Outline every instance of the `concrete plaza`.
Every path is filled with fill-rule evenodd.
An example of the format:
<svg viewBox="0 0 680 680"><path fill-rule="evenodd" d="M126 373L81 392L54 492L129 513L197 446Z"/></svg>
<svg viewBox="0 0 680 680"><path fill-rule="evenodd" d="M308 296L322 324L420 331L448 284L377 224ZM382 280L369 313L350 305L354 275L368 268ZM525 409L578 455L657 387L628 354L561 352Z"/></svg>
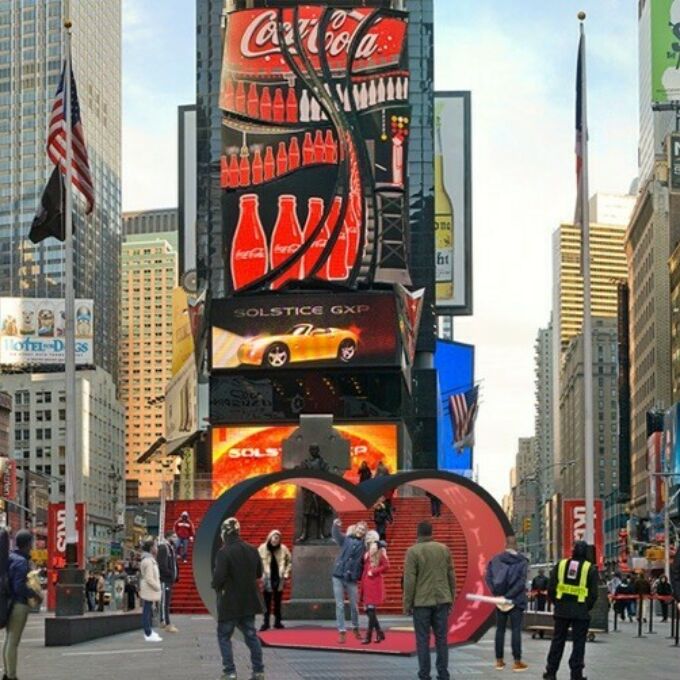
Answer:
<svg viewBox="0 0 680 680"><path fill-rule="evenodd" d="M68 648L44 648L44 616L36 615L30 618L21 648L18 677L22 680L157 680L218 680L221 671L219 654L215 639L215 623L208 617L177 616L174 621L181 632L174 635L166 634L162 643L146 643L141 632L122 634ZM672 647L667 624L655 623L658 633L639 639L636 624L624 624L619 632L603 636L587 647L587 675L590 680L639 680L643 678L658 680L677 680L680 676L680 648ZM415 680L418 676L416 658L376 655L303 651L265 648L266 677L270 680ZM512 674L508 668L502 674L493 669L493 628L480 643L451 650L450 671L455 680L497 678ZM530 667L521 677L533 680L541 678L549 642L524 636L524 656ZM237 635L234 646L240 679L250 677L247 649ZM558 678L569 679L566 654ZM385 620L386 625L404 624L404 620ZM508 635L506 659L510 657Z"/></svg>

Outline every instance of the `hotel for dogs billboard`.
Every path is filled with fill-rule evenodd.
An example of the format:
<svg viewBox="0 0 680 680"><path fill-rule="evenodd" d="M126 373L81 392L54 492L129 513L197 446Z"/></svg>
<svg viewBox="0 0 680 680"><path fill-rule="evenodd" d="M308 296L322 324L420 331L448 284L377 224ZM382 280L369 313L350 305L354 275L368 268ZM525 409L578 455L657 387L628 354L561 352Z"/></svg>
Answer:
<svg viewBox="0 0 680 680"><path fill-rule="evenodd" d="M285 289L300 281L332 282L345 288L369 287L374 283L410 283L408 268L408 141L410 121L407 39L407 13L384 6L389 3L365 1L359 6L351 2L303 4L268 2L266 7L236 10L227 14L219 102L222 119L222 144L220 166L227 294Z"/></svg>
<svg viewBox="0 0 680 680"><path fill-rule="evenodd" d="M31 365L58 365L65 363L65 304L63 299L55 298L0 298L0 365L10 366ZM76 359L77 365L91 365L93 361L93 301L89 299L76 299L75 304Z"/></svg>

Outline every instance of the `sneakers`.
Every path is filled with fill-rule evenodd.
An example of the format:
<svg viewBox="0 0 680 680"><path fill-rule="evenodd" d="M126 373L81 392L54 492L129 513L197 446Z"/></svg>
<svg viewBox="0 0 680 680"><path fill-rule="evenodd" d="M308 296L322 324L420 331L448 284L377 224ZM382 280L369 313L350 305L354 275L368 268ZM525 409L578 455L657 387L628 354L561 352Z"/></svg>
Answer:
<svg viewBox="0 0 680 680"><path fill-rule="evenodd" d="M237 680L237 676L236 673L223 673L219 680Z"/></svg>
<svg viewBox="0 0 680 680"><path fill-rule="evenodd" d="M339 644L344 644L346 640L346 632L344 631L339 631L339 636L338 640Z"/></svg>
<svg viewBox="0 0 680 680"><path fill-rule="evenodd" d="M174 625L170 624L165 627L165 631L169 633L178 633L178 630Z"/></svg>
<svg viewBox="0 0 680 680"><path fill-rule="evenodd" d="M519 661L515 661L513 667L513 672L523 672L527 670L528 669L528 665L522 661L521 660Z"/></svg>
<svg viewBox="0 0 680 680"><path fill-rule="evenodd" d="M503 659L497 659L495 663L495 669L501 671L505 669L506 664Z"/></svg>
<svg viewBox="0 0 680 680"><path fill-rule="evenodd" d="M156 632L152 632L151 635L145 635L144 638L146 642L161 642L162 638Z"/></svg>

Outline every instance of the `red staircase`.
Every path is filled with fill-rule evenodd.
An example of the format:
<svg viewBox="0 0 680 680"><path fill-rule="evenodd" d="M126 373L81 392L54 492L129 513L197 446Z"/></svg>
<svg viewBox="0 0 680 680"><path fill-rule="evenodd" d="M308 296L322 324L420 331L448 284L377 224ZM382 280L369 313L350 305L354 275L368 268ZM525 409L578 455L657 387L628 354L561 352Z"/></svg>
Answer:
<svg viewBox="0 0 680 680"><path fill-rule="evenodd" d="M385 577L387 596L383 611L401 613L401 582L406 549L415 543L417 524L424 519L430 519L430 504L428 498L394 498L394 523L389 525L387 531L388 552L391 568ZM283 542L292 550L294 537L294 500L250 499L238 513L242 536L248 542L257 547L265 540L268 533L273 529L281 530ZM464 582L467 568L467 551L462 529L456 518L446 508L442 508L442 517L432 519L435 540L445 543L452 551L458 586ZM190 614L207 613L196 589L191 568L191 544L189 559L186 564L180 564L180 579L173 591L172 610L177 613ZM181 512L187 510L197 528L211 503L209 500L168 502L166 512L166 527L170 529ZM373 529L372 511L341 513L343 531L352 524L364 519ZM284 600L289 598L288 588L284 593Z"/></svg>

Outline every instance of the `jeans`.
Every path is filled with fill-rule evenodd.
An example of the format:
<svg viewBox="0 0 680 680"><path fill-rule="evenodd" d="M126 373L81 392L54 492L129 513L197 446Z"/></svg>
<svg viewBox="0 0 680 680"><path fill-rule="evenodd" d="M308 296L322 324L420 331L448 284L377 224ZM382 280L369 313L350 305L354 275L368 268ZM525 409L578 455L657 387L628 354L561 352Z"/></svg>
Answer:
<svg viewBox="0 0 680 680"><path fill-rule="evenodd" d="M217 628L217 637L222 659L224 674L231 674L236 672L232 647L231 638L235 629L238 628L244 637L245 643L250 650L252 669L253 673L264 673L264 667L262 649L255 628L255 616L248 616L233 620L219 622Z"/></svg>
<svg viewBox="0 0 680 680"><path fill-rule="evenodd" d="M178 543L177 554L178 558L182 557L181 558L186 561L188 553L189 539L187 538L178 538Z"/></svg>
<svg viewBox="0 0 680 680"><path fill-rule="evenodd" d="M352 626L355 630L359 628L359 615L357 603L358 584L355 582L347 582L333 576L333 589L336 606L336 616L337 628L339 632L346 632L344 602L344 595L346 590L349 598Z"/></svg>
<svg viewBox="0 0 680 680"><path fill-rule="evenodd" d="M96 601L96 593L92 591L87 591L86 594L88 610L89 611L91 612L95 610Z"/></svg>
<svg viewBox="0 0 680 680"><path fill-rule="evenodd" d="M419 669L418 680L430 680L431 676L430 641L430 632L433 631L435 636L436 666L438 680L450 680L448 669L448 618L451 604L441 604L436 606L426 607L413 607L413 619L415 631Z"/></svg>
<svg viewBox="0 0 680 680"><path fill-rule="evenodd" d="M162 583L161 593L160 616L160 620L161 624L170 625L170 605L172 594L172 585L169 583Z"/></svg>
<svg viewBox="0 0 680 680"><path fill-rule="evenodd" d="M17 672L18 649L27 620L29 612L29 606L26 604L15 603L12 606L8 621L6 626L4 648L3 649L4 672L8 678L17 678Z"/></svg>
<svg viewBox="0 0 680 680"><path fill-rule="evenodd" d="M142 619L144 632L146 636L152 635L153 602L145 600L142 600Z"/></svg>
<svg viewBox="0 0 680 680"><path fill-rule="evenodd" d="M511 641L513 657L516 662L522 660L522 632L523 610L515 607L508 612L496 611L497 627L495 639L495 647L496 659L503 659L506 628L509 619L511 625L512 637Z"/></svg>
<svg viewBox="0 0 680 680"><path fill-rule="evenodd" d="M554 633L547 660L547 672L556 675L560 665L568 633L569 627L572 626L572 653L569 660L572 680L580 680L583 676L586 640L590 622L589 619L571 619L555 618L554 625Z"/></svg>

